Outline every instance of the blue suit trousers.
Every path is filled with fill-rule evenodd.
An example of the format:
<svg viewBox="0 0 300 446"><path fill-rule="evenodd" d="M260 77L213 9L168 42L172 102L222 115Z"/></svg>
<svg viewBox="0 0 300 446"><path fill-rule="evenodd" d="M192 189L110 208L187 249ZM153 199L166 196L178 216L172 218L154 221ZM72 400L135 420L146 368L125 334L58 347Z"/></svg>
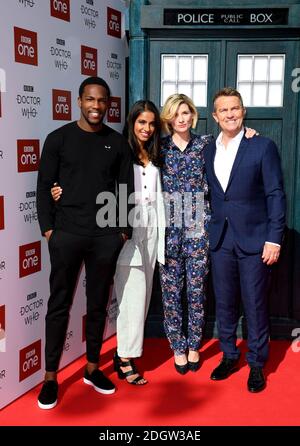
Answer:
<svg viewBox="0 0 300 446"><path fill-rule="evenodd" d="M248 346L247 361L250 366L263 366L268 356L269 327L267 305L267 291L270 269L262 260L262 253L248 254L242 251L235 242L233 233L230 227L226 222L223 235L217 248L211 252L211 260L213 283L216 302L216 310L217 324L221 350L227 358L238 359L240 354L236 344L236 332L239 316L239 294L241 297L247 322L248 334Z"/></svg>

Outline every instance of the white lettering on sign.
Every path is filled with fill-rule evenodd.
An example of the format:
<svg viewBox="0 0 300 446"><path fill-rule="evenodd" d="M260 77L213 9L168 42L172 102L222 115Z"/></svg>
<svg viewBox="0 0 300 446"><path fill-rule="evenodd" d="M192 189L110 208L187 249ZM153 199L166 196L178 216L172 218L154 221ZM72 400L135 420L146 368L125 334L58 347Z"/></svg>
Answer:
<svg viewBox="0 0 300 446"><path fill-rule="evenodd" d="M208 24L206 23L214 23L214 15L213 13L209 14L188 14L179 13L177 17L177 18L178 23L182 23L182 22L187 24L191 23L195 24L196 23Z"/></svg>
<svg viewBox="0 0 300 446"><path fill-rule="evenodd" d="M265 13L266 14L262 13L256 14L252 13L251 15L250 13L250 22L253 23L263 24L268 23L273 23L272 18L272 13L269 14Z"/></svg>

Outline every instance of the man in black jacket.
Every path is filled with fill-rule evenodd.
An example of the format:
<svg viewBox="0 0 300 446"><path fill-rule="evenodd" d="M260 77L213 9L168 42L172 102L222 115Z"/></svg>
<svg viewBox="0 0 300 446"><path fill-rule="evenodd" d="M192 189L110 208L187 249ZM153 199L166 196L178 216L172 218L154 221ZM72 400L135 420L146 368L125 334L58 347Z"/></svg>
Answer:
<svg viewBox="0 0 300 446"><path fill-rule="evenodd" d="M91 77L84 80L80 86L78 104L81 111L80 119L63 126L48 135L44 144L40 164L37 187L37 210L41 231L48 241L51 265L50 286L50 294L46 319L46 334L45 357L46 366L45 381L38 398L38 406L43 409L50 409L56 406L58 393L57 374L67 329L70 309L78 275L82 262L85 264L86 278L87 313L86 320L86 348L87 364L84 376L84 383L92 385L99 393L110 394L115 391L114 385L98 368L100 351L102 343L110 285L113 278L117 258L124 241L131 236L132 229L127 224L127 213L123 225L113 224L114 218L108 224L98 216L103 214L100 203L107 205L100 195L115 197L120 186L127 191L126 200L134 190L133 167L130 147L124 137L103 123L110 95L110 88L102 78ZM56 181L64 191L57 205L52 199L50 189Z"/></svg>

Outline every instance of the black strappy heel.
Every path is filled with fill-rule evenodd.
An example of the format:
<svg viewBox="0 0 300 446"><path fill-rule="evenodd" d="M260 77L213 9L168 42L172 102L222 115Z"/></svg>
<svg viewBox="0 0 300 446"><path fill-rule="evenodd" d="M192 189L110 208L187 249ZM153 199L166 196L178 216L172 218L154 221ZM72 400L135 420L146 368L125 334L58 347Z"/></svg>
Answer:
<svg viewBox="0 0 300 446"><path fill-rule="evenodd" d="M140 375L137 369L133 360L134 359L130 359L127 361L122 361L120 357L118 355L116 351L113 358L114 368L114 370L117 372L119 379L126 379L126 380L129 384L136 385L143 385L147 384L147 381L142 383L140 383L144 378ZM139 374L138 375L133 381L128 381L126 378L135 374ZM131 370L124 372L121 369L121 367L131 367Z"/></svg>

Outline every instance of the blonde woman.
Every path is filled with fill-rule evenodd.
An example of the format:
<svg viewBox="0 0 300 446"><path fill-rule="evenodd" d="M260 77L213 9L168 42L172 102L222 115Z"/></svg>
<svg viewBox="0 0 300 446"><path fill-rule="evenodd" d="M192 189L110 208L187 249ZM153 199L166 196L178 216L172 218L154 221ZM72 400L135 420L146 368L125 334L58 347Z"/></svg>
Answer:
<svg viewBox="0 0 300 446"><path fill-rule="evenodd" d="M192 133L191 129L196 127L198 116L196 108L191 99L183 94L173 94L166 100L161 113L163 127L168 136L162 140L162 146L163 166L161 171L163 192L167 194L166 214L169 218L167 222L165 244L165 265L160 264L160 272L164 313L164 328L171 347L174 353L174 363L176 371L181 374L185 374L188 370L196 372L200 366L199 349L202 337L204 322L205 282L208 271L208 225L210 217L210 211L208 197L208 188L204 166L203 149L210 142L212 137L208 135L199 136ZM188 322L187 333L184 332L183 322L184 318L181 298L184 286L187 299Z"/></svg>

